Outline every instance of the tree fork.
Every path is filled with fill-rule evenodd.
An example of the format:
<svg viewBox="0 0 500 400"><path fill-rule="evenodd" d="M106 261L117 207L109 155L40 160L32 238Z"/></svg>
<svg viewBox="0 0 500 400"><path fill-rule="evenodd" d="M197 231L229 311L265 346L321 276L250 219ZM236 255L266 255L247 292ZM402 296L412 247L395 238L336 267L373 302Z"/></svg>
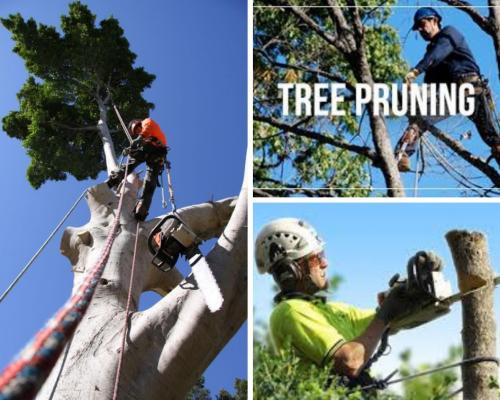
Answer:
<svg viewBox="0 0 500 400"><path fill-rule="evenodd" d="M464 359L485 356L496 356L496 324L493 309L494 274L490 264L487 240L483 233L460 230L452 230L445 235L451 251L458 278L458 283L461 294L487 284L483 289L465 296L462 300L462 338L464 353ZM497 399L496 389L489 388L489 384L492 378L496 380L498 376L498 366L493 362L471 364L462 366L463 395L464 400L480 399L485 400L493 400Z"/></svg>

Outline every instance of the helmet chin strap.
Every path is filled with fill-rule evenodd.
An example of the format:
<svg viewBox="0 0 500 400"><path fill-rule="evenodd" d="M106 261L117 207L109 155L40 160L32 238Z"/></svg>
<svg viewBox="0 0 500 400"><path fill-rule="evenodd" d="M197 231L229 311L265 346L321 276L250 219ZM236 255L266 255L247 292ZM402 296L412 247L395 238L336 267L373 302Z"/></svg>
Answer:
<svg viewBox="0 0 500 400"><path fill-rule="evenodd" d="M302 291L307 294L312 295L324 289L318 287L313 281L309 273L306 273L300 283L302 287Z"/></svg>

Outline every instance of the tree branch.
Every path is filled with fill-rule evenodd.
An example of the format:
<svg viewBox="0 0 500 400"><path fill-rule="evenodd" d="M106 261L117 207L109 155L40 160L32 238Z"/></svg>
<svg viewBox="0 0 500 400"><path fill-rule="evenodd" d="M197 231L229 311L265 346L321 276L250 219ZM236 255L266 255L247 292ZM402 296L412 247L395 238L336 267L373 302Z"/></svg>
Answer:
<svg viewBox="0 0 500 400"><path fill-rule="evenodd" d="M315 68L310 68L303 65L283 63L274 60L263 50L258 48L254 48L254 52L255 51L261 54L273 65L280 68L292 69L319 75L324 77L332 81L341 83L345 84L347 88L353 92L355 91L355 85L346 80L342 75L334 73L329 72Z"/></svg>
<svg viewBox="0 0 500 400"><path fill-rule="evenodd" d="M263 188L257 187L253 189L254 196L259 197L286 197L282 194L303 194L308 197L332 197L332 193L335 192L333 189L327 188L309 189L300 187L300 186L280 182L280 181L270 178L260 178L259 180L263 182L267 182L275 184L280 185L280 187L272 188Z"/></svg>
<svg viewBox="0 0 500 400"><path fill-rule="evenodd" d="M481 159L470 152L460 143L433 125L424 123L425 129L429 131L430 133L441 141L463 159L486 175L496 187L500 187L500 174L496 170Z"/></svg>
<svg viewBox="0 0 500 400"><path fill-rule="evenodd" d="M72 131L89 132L99 132L99 130L98 126L82 127L72 127L68 125L62 123L56 122L50 122L50 125L52 125L56 127L61 128Z"/></svg>
<svg viewBox="0 0 500 400"><path fill-rule="evenodd" d="M461 10L470 16L472 20L478 24L480 28L490 35L493 35L495 29L492 25L490 20L479 13L469 2L462 0L439 0L442 2L460 9Z"/></svg>
<svg viewBox="0 0 500 400"><path fill-rule="evenodd" d="M345 48L344 52L351 52L355 51L357 47L356 42L354 38L352 28L347 21L337 1L338 0L326 0L329 6L329 12L334 24L340 28L339 39L344 41L343 46Z"/></svg>
<svg viewBox="0 0 500 400"><path fill-rule="evenodd" d="M344 44L338 41L336 36L331 35L327 33L310 17L300 8L296 6L286 2L285 3L290 7L286 10L291 10L294 14L314 31L324 40L329 44L345 54L348 50Z"/></svg>
<svg viewBox="0 0 500 400"><path fill-rule="evenodd" d="M329 144L333 146L351 151L369 158L373 163L375 167L379 158L375 151L369 147L350 144L349 142L331 137L325 136L308 130L283 123L273 118L258 115L254 115L254 121L264 122L270 125L300 136L309 138L317 141L323 144Z"/></svg>

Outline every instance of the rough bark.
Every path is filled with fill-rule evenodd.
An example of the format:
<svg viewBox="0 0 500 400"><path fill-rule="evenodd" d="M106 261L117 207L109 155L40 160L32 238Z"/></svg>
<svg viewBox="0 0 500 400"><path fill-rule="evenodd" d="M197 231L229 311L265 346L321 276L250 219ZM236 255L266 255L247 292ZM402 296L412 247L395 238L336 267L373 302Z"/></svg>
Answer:
<svg viewBox="0 0 500 400"><path fill-rule="evenodd" d="M453 258L458 277L459 290L463 293L485 285L482 289L465 296L462 300L462 314L463 326L462 335L464 354L464 359L483 356L496 357L496 325L493 306L493 271L490 264L486 237L478 232L461 231L455 230L449 232L446 236ZM498 380L498 366L491 362L462 365L463 396L464 400L492 400L497 399L496 389L490 389L488 385L491 378Z"/></svg>
<svg viewBox="0 0 500 400"><path fill-rule="evenodd" d="M222 310L213 314L209 312L192 276L183 279L182 275L175 269L167 273L160 272L151 263L151 256L147 247L147 235L158 219L141 223L136 260L136 268L132 291L132 309L118 395L118 399L183 399L208 365L246 319L246 252L246 194L243 190L238 200L234 198L187 207L178 211L182 217L203 240L219 237L215 246L206 257L225 298ZM108 263L90 306L74 335L65 360L60 359L39 394L38 399L111 399L122 338L136 224L131 211L136 201L137 185L130 185L126 191L123 210L120 220L120 232L113 245ZM87 201L91 214L90 221L83 227L66 229L61 242L61 251L70 260L74 273L74 290L78 287L85 273L99 256L108 228L115 215L118 198L104 183L89 189ZM142 312L137 312L140 294L151 289L165 296L150 309Z"/></svg>
<svg viewBox="0 0 500 400"><path fill-rule="evenodd" d="M386 125L383 117L374 113L372 101L367 106L370 123L375 150L379 157L378 162L388 189L387 193L389 197L405 197L405 192L392 147L390 141ZM361 41L359 49L355 52L353 56L349 57L349 61L353 68L353 71L358 81L373 86L374 83L364 47L363 41Z"/></svg>

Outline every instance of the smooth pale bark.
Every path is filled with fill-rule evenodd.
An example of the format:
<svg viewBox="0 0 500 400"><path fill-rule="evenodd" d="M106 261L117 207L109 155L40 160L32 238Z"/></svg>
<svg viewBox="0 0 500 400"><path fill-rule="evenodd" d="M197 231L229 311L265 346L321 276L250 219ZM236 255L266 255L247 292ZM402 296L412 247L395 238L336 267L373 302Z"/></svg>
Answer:
<svg viewBox="0 0 500 400"><path fill-rule="evenodd" d="M166 273L157 270L151 263L152 256L147 247L147 235L158 219L141 223L136 260L136 268L132 291L132 315L122 369L118 399L182 399L212 360L238 329L246 318L247 278L247 234L246 230L247 196L244 189L238 199L227 199L179 209L181 216L202 239L220 238L206 257L226 300L221 310L213 314L209 312L191 274L185 281L176 269ZM111 399L121 344L136 228L136 222L132 215L137 193L137 184L128 186L125 195L120 230L112 248L110 257L89 309L76 330L61 372L62 356L39 394L38 399ZM87 198L91 216L89 223L79 228L67 228L61 241L61 251L70 260L74 273L74 291L99 256L109 228L115 216L118 198L104 183L90 189ZM165 296L149 310L137 312L140 294L151 289Z"/></svg>
<svg viewBox="0 0 500 400"><path fill-rule="evenodd" d="M106 166L108 175L113 171L119 168L113 142L109 131L108 124L108 113L106 105L106 102L101 99L98 94L96 97L99 109L100 118L97 125L98 129L99 135L101 139L106 162Z"/></svg>
<svg viewBox="0 0 500 400"><path fill-rule="evenodd" d="M462 293L481 287L486 284L482 289L464 297L462 301L462 321L463 325L462 334L464 359L475 357L496 357L496 324L494 315L493 282L494 275L490 264L487 241L484 235L478 232L460 231L455 230L449 232L446 236L453 258L458 277L459 288ZM497 389L488 387L491 378L498 380L498 366L490 361L481 363L471 364L462 366L463 398L469 400L475 399L488 400L497 399Z"/></svg>

